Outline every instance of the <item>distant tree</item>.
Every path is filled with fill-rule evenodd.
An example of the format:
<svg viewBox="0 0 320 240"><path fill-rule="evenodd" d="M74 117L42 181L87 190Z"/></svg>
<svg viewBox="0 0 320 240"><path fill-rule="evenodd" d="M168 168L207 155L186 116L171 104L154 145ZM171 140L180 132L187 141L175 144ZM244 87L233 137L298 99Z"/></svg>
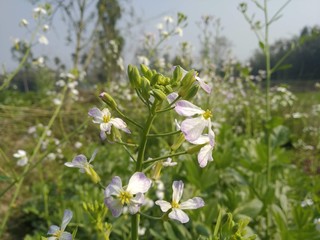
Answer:
<svg viewBox="0 0 320 240"><path fill-rule="evenodd" d="M299 36L295 36L288 40L280 39L270 46L271 54L271 63L274 67L281 59L284 59L272 76L273 79L289 80L320 79L320 28L317 26L313 27L304 27L301 31ZM257 74L259 70L264 68L265 64L265 60L263 54L260 50L256 50L250 60L253 73Z"/></svg>

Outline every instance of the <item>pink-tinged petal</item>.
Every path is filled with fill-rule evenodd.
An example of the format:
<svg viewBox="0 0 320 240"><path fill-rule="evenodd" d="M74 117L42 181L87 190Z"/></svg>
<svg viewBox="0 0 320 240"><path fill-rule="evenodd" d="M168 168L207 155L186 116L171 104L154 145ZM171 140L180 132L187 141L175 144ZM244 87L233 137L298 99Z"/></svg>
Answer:
<svg viewBox="0 0 320 240"><path fill-rule="evenodd" d="M48 232L47 233L47 234L51 234L51 235L56 233L56 232L60 230L60 227L59 227L55 225L51 225L49 228Z"/></svg>
<svg viewBox="0 0 320 240"><path fill-rule="evenodd" d="M59 238L55 237L51 236L52 237L48 237L47 240L57 240Z"/></svg>
<svg viewBox="0 0 320 240"><path fill-rule="evenodd" d="M144 193L148 191L151 185L152 181L146 177L144 173L140 172L137 172L133 174L129 181L128 186L126 190L132 194L143 193Z"/></svg>
<svg viewBox="0 0 320 240"><path fill-rule="evenodd" d="M72 240L72 234L68 232L63 232L59 239L60 240Z"/></svg>
<svg viewBox="0 0 320 240"><path fill-rule="evenodd" d="M112 123L110 122L106 123L101 123L100 126L100 130L106 132L108 133L106 134L110 134L111 130Z"/></svg>
<svg viewBox="0 0 320 240"><path fill-rule="evenodd" d="M64 212L64 214L61 226L61 231L64 231L66 227L69 223L71 220L73 216L73 214L71 210L67 209Z"/></svg>
<svg viewBox="0 0 320 240"><path fill-rule="evenodd" d="M193 141L188 141L193 144L198 145L204 144L209 142L210 140L208 135L201 135L199 138Z"/></svg>
<svg viewBox="0 0 320 240"><path fill-rule="evenodd" d="M162 212L166 212L170 209L172 208L171 203L168 202L163 200L158 200L154 203L159 206L160 206Z"/></svg>
<svg viewBox="0 0 320 240"><path fill-rule="evenodd" d="M205 82L205 81L198 77L194 78L197 80L200 86L203 90L209 94L211 93L212 87L210 86L206 83Z"/></svg>
<svg viewBox="0 0 320 240"><path fill-rule="evenodd" d="M100 138L103 142L107 137L106 134L104 131L100 131Z"/></svg>
<svg viewBox="0 0 320 240"><path fill-rule="evenodd" d="M172 187L173 190L172 201L177 203L179 202L181 198L183 193L184 184L181 180L179 181L174 181Z"/></svg>
<svg viewBox="0 0 320 240"><path fill-rule="evenodd" d="M180 209L196 209L204 206L205 204L202 198L198 197L194 197L194 198L188 200L180 204Z"/></svg>
<svg viewBox="0 0 320 240"><path fill-rule="evenodd" d="M118 196L120 192L121 190L122 192L122 182L120 178L121 177L116 176L114 178L113 176L111 183L106 187L105 192L105 197L107 198L111 196L112 195Z"/></svg>
<svg viewBox="0 0 320 240"><path fill-rule="evenodd" d="M111 113L110 113L109 109L105 108L101 111L103 115L104 116L111 117Z"/></svg>
<svg viewBox="0 0 320 240"><path fill-rule="evenodd" d="M122 119L118 118L112 118L110 121L110 123L114 125L117 129L119 129L128 133L131 133L129 129L128 130L127 125Z"/></svg>
<svg viewBox="0 0 320 240"><path fill-rule="evenodd" d="M71 167L83 169L86 165L87 163L87 159L84 155L80 154L82 155L78 155L71 161L73 162L66 162L64 165L68 167Z"/></svg>
<svg viewBox="0 0 320 240"><path fill-rule="evenodd" d="M96 107L95 107L91 109L90 109L88 113L89 116L96 118L102 119L103 115L101 111Z"/></svg>
<svg viewBox="0 0 320 240"><path fill-rule="evenodd" d="M173 208L171 212L170 212L168 216L169 216L169 218L176 220L182 223L187 223L189 220L189 218L187 214L183 211L181 209Z"/></svg>
<svg viewBox="0 0 320 240"><path fill-rule="evenodd" d="M123 206L119 200L119 199L111 197L108 197L104 199L104 202L105 204L111 212L114 217L119 217L121 214L123 210Z"/></svg>
<svg viewBox="0 0 320 240"><path fill-rule="evenodd" d="M90 164L95 158L98 151L99 150L95 149L89 161Z"/></svg>
<svg viewBox="0 0 320 240"><path fill-rule="evenodd" d="M210 144L212 148L215 146L215 135L211 128L209 128L209 132L208 136L210 140Z"/></svg>
<svg viewBox="0 0 320 240"><path fill-rule="evenodd" d="M138 212L139 210L139 209L144 202L145 201L144 194L140 193L138 193L135 197L131 199L129 204L128 207L130 214L134 214Z"/></svg>
<svg viewBox="0 0 320 240"><path fill-rule="evenodd" d="M187 141L192 142L190 141L194 141L200 137L204 129L208 124L208 121L206 120L201 116L202 117L186 119L181 123L181 130L184 134Z"/></svg>
<svg viewBox="0 0 320 240"><path fill-rule="evenodd" d="M200 149L199 153L198 154L198 162L200 167L202 168L206 166L208 162L209 161L213 161L212 153L213 147L212 149L211 145L208 144L206 145Z"/></svg>
<svg viewBox="0 0 320 240"><path fill-rule="evenodd" d="M170 104L179 97L178 93L174 92L170 93L168 96L167 94L167 99L169 103Z"/></svg>
<svg viewBox="0 0 320 240"><path fill-rule="evenodd" d="M184 100L180 100L176 102L175 110L179 115L189 117L193 116L197 114L204 114L202 113L206 112L197 106L188 101Z"/></svg>

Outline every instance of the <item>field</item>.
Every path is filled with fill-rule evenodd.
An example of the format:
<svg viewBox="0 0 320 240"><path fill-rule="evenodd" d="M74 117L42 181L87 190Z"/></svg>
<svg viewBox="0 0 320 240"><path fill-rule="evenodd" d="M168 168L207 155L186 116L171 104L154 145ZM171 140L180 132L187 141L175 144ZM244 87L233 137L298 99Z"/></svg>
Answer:
<svg viewBox="0 0 320 240"><path fill-rule="evenodd" d="M251 239L314 240L320 239L320 86L317 80L286 81L273 80L272 73L276 70L270 64L270 51L268 41L259 44L265 57L265 70L257 75L253 74L248 66L227 58L217 65L205 54L200 65L193 69L190 58L183 54L160 65L162 59L158 48L177 33L174 29L152 46L144 43L148 58L121 70L116 61L108 59L114 68L99 72L89 71L84 74L84 66L78 58L74 67L68 70L61 68L54 69L22 60L16 70L3 75L0 80L0 199L0 238L5 240L16 239L106 239L170 239L247 240ZM178 14L176 22L181 28L188 19L182 14ZM96 58L99 68L106 63ZM28 51L22 51L23 56L28 56Z"/></svg>

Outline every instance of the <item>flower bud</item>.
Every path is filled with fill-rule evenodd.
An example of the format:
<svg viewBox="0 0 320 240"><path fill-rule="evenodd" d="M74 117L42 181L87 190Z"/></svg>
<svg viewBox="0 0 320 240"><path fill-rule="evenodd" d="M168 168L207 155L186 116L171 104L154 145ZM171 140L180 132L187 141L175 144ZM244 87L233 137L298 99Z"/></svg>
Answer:
<svg viewBox="0 0 320 240"><path fill-rule="evenodd" d="M149 69L146 65L142 64L140 64L140 68L142 73L147 79L151 80L154 74L152 70Z"/></svg>
<svg viewBox="0 0 320 240"><path fill-rule="evenodd" d="M96 183L100 182L100 178L99 176L91 166L90 165L88 169L86 169L86 172L90 177L93 182Z"/></svg>
<svg viewBox="0 0 320 240"><path fill-rule="evenodd" d="M173 72L173 75L172 82L179 82L181 79L183 75L183 71L181 67L180 66L176 66Z"/></svg>
<svg viewBox="0 0 320 240"><path fill-rule="evenodd" d="M162 161L159 161L159 163L158 161L153 169L152 174L152 179L157 180L160 178L161 171L163 166Z"/></svg>
<svg viewBox="0 0 320 240"><path fill-rule="evenodd" d="M184 97L185 100L189 100L193 98L197 93L199 89L199 85L194 85L196 84L192 85L190 89L187 91L185 96Z"/></svg>
<svg viewBox="0 0 320 240"><path fill-rule="evenodd" d="M128 74L131 85L135 88L139 88L141 84L141 79L139 71L137 67L130 65L128 65Z"/></svg>
<svg viewBox="0 0 320 240"><path fill-rule="evenodd" d="M159 89L153 89L154 97L158 99L160 101L166 100L167 97L165 93Z"/></svg>
<svg viewBox="0 0 320 240"><path fill-rule="evenodd" d="M148 100L150 96L150 92L149 94L150 88L150 81L144 76L142 76L141 81L142 81L141 92L142 95L145 100Z"/></svg>
<svg viewBox="0 0 320 240"><path fill-rule="evenodd" d="M182 133L181 133L178 138L175 142L171 147L172 152L173 151L176 151L182 144L185 140L184 134Z"/></svg>
<svg viewBox="0 0 320 240"><path fill-rule="evenodd" d="M196 79L195 78L195 72L196 71L192 70L188 72L181 81L181 86L179 91L179 95L183 97L183 98L188 94L194 83Z"/></svg>
<svg viewBox="0 0 320 240"><path fill-rule="evenodd" d="M113 108L113 109L117 107L117 103L115 101L112 97L112 96L105 92L102 92L99 96L102 100L112 108Z"/></svg>

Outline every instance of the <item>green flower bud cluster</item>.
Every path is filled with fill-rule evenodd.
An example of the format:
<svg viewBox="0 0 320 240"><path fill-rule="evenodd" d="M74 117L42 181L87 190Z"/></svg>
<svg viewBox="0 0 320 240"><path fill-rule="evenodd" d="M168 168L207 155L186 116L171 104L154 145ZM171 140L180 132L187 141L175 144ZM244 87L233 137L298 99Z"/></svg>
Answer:
<svg viewBox="0 0 320 240"><path fill-rule="evenodd" d="M192 70L186 73L180 66L176 66L173 72L172 77L168 77L161 74L156 71L149 68L146 65L142 64L140 66L140 72L136 66L128 65L128 74L130 83L134 87L147 103L149 100L150 96L152 96L156 99L161 102L166 100L168 94L173 92L177 92L181 98L186 99L190 99L195 96L199 88L199 84L195 84L197 72Z"/></svg>

